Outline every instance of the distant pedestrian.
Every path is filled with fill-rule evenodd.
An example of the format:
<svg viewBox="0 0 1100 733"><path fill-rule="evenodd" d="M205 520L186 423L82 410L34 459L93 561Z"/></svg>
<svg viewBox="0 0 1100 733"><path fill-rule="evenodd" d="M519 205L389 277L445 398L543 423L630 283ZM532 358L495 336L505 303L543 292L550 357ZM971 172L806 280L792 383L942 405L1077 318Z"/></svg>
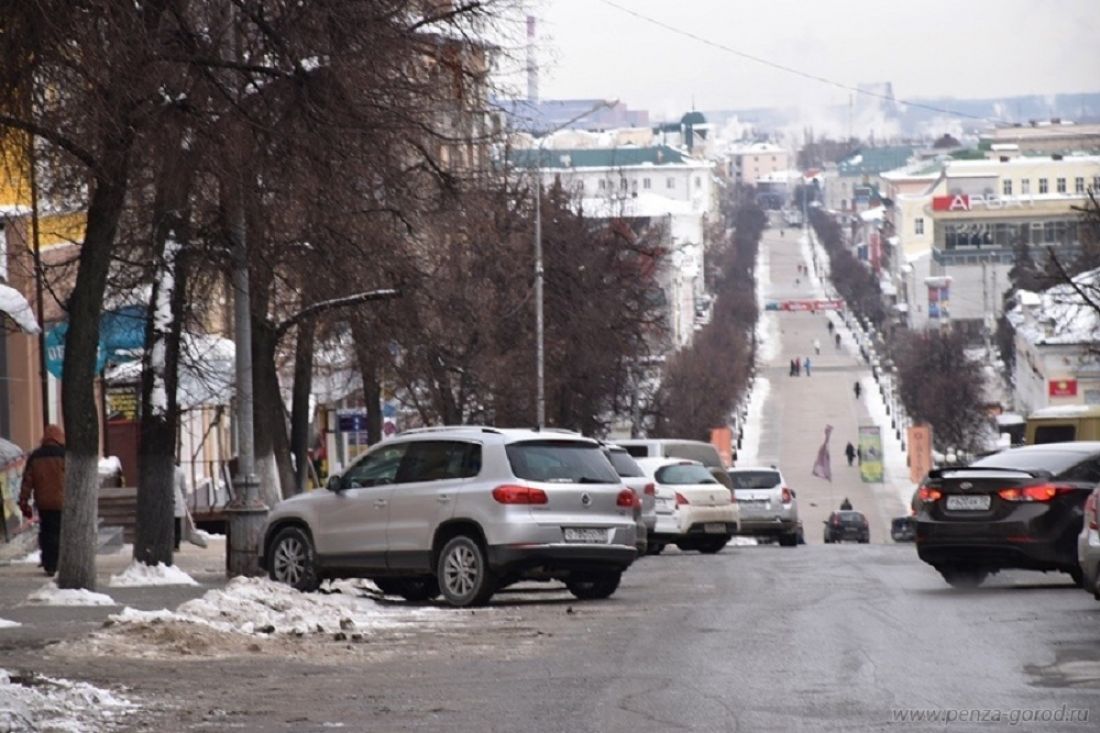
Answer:
<svg viewBox="0 0 1100 733"><path fill-rule="evenodd" d="M794 359L791 359L789 363L789 376L793 377L794 375L795 377L795 364Z"/></svg>
<svg viewBox="0 0 1100 733"><path fill-rule="evenodd" d="M800 376L801 372L801 363L800 359L796 357L794 360L794 376Z"/></svg>
<svg viewBox="0 0 1100 733"><path fill-rule="evenodd" d="M819 340L815 339L813 343L816 355L820 355L821 351L821 345Z"/></svg>
<svg viewBox="0 0 1100 733"><path fill-rule="evenodd" d="M807 377L811 376L811 361L809 357L806 357L804 363L805 372Z"/></svg>
<svg viewBox="0 0 1100 733"><path fill-rule="evenodd" d="M54 576L58 564L65 475L65 437L61 426L51 424L46 427L40 446L30 454L24 467L19 503L23 516L29 519L33 516L31 505L32 498L39 520L39 542L42 564L47 575Z"/></svg>
<svg viewBox="0 0 1100 733"><path fill-rule="evenodd" d="M861 385L858 381L854 383L853 389L855 396L857 400L860 398L862 389Z"/></svg>
<svg viewBox="0 0 1100 733"><path fill-rule="evenodd" d="M840 506L840 510L845 511L850 511L854 508L851 503L847 497L845 497Z"/></svg>
<svg viewBox="0 0 1100 733"><path fill-rule="evenodd" d="M831 319L827 321L827 328L829 333L832 334L834 330L834 325Z"/></svg>
<svg viewBox="0 0 1100 733"><path fill-rule="evenodd" d="M853 466L854 461L856 456L856 450L852 443L849 441L845 448L845 453L848 463L849 467Z"/></svg>
<svg viewBox="0 0 1100 733"><path fill-rule="evenodd" d="M838 332L835 335L835 340L836 348L839 350L841 347L841 336Z"/></svg>

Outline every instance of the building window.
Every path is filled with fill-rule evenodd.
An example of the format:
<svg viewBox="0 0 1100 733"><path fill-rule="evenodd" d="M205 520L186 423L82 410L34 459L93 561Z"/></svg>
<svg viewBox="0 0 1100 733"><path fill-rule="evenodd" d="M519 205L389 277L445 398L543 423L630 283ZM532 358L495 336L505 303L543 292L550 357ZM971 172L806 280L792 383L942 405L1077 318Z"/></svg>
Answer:
<svg viewBox="0 0 1100 733"><path fill-rule="evenodd" d="M1007 196L1012 196L1012 179L1004 179L1002 182L1002 195Z"/></svg>
<svg viewBox="0 0 1100 733"><path fill-rule="evenodd" d="M924 221L923 217L918 217L914 219L914 233L917 235L924 235Z"/></svg>
<svg viewBox="0 0 1100 733"><path fill-rule="evenodd" d="M1048 179L1044 178L1039 178L1038 183L1039 188L1038 190L1039 194L1044 194L1048 193Z"/></svg>
<svg viewBox="0 0 1100 733"><path fill-rule="evenodd" d="M1100 192L1100 176L1093 176L1092 183L1092 190L1095 192Z"/></svg>
<svg viewBox="0 0 1100 733"><path fill-rule="evenodd" d="M1066 184L1066 180L1063 176L1056 179L1056 191L1063 194L1067 192Z"/></svg>
<svg viewBox="0 0 1100 733"><path fill-rule="evenodd" d="M1080 194L1085 194L1085 181L1084 177L1075 177L1075 193Z"/></svg>
<svg viewBox="0 0 1100 733"><path fill-rule="evenodd" d="M642 183L643 189L647 190L651 189L651 179L647 177L642 179Z"/></svg>
<svg viewBox="0 0 1100 733"><path fill-rule="evenodd" d="M623 191L627 191L629 187L628 179L624 178L620 178L620 189Z"/></svg>
<svg viewBox="0 0 1100 733"><path fill-rule="evenodd" d="M675 178L671 176L666 178L666 189L675 189Z"/></svg>
<svg viewBox="0 0 1100 733"><path fill-rule="evenodd" d="M1030 179L1025 178L1021 180L1021 194L1026 195L1030 194Z"/></svg>

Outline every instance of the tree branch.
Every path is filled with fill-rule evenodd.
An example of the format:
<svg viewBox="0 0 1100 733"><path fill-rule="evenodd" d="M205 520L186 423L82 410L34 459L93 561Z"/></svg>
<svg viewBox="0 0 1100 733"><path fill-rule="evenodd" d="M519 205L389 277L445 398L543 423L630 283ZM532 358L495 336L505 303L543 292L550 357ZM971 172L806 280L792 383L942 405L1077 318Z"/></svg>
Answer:
<svg viewBox="0 0 1100 733"><path fill-rule="evenodd" d="M380 300L387 300L401 297L401 292L396 289L380 289L327 300L312 304L276 324L275 329L276 339L280 338L291 328L302 321L322 313L337 309L359 305L368 302Z"/></svg>

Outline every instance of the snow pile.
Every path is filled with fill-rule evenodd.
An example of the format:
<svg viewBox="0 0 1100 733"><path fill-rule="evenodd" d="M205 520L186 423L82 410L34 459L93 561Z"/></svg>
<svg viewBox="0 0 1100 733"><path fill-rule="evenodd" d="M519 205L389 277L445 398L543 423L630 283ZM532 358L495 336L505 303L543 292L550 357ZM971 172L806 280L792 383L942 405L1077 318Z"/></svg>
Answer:
<svg viewBox="0 0 1100 733"><path fill-rule="evenodd" d="M758 251L755 273L758 316L755 331L758 351L757 356L759 361L765 364L769 364L778 356L780 342L777 318L773 312L765 310L767 301L765 287L771 288L770 251L768 247L761 246Z"/></svg>
<svg viewBox="0 0 1100 733"><path fill-rule="evenodd" d="M363 588L352 581L331 584L327 587L334 593L302 593L290 587L267 579L238 577L231 580L225 588L208 591L204 596L181 604L175 612L164 610L147 612L129 608L109 617L109 622L120 624L148 624L178 622L205 625L221 631L246 634L267 633L303 635L313 633L323 634L381 628L420 622L444 612L437 609L387 608L362 595Z"/></svg>
<svg viewBox="0 0 1100 733"><path fill-rule="evenodd" d="M742 443L738 453L736 465L740 467L753 466L760 463L760 451L764 417L764 405L768 398L770 391L770 382L766 377L756 376L752 383Z"/></svg>
<svg viewBox="0 0 1100 733"><path fill-rule="evenodd" d="M40 550L35 550L20 558L13 560L11 564L25 564L38 565L41 563Z"/></svg>
<svg viewBox="0 0 1100 733"><path fill-rule="evenodd" d="M50 581L46 585L30 594L25 603L29 605L68 606L109 606L118 605L109 596L84 589L59 589L54 581Z"/></svg>
<svg viewBox="0 0 1100 733"><path fill-rule="evenodd" d="M754 537L740 536L733 536L726 546L756 546L758 543Z"/></svg>
<svg viewBox="0 0 1100 733"><path fill-rule="evenodd" d="M21 626L20 622L17 622L2 618L0 618L0 629L5 628L12 628Z"/></svg>
<svg viewBox="0 0 1100 733"><path fill-rule="evenodd" d="M155 567L135 560L120 574L110 576L109 587L134 587L180 585L198 585L198 583L186 573L175 566L169 566L159 562Z"/></svg>
<svg viewBox="0 0 1100 733"><path fill-rule="evenodd" d="M122 473L123 469L119 457L115 456L111 456L104 458L100 458L98 462L98 474L101 476L110 476Z"/></svg>
<svg viewBox="0 0 1100 733"><path fill-rule="evenodd" d="M0 731L25 732L40 731L64 731L68 733L96 732L110 729L122 723L122 718L136 711L137 705L108 691L84 683L33 675L19 676L0 668Z"/></svg>

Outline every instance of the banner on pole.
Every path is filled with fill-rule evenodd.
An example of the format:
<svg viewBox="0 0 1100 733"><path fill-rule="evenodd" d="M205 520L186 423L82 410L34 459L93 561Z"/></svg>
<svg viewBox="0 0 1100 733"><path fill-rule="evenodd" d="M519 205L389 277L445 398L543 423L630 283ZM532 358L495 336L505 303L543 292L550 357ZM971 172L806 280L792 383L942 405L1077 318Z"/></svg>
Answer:
<svg viewBox="0 0 1100 733"><path fill-rule="evenodd" d="M860 473L862 481L868 483L882 483L884 476L881 431L880 427L876 425L867 425L859 427L859 439Z"/></svg>

